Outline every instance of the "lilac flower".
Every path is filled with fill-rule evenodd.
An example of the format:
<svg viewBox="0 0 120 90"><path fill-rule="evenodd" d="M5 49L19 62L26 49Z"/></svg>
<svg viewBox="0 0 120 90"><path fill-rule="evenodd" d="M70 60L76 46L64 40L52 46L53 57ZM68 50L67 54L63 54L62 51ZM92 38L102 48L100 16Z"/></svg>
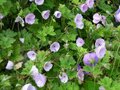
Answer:
<svg viewBox="0 0 120 90"><path fill-rule="evenodd" d="M83 46L85 42L84 41L82 38L78 37L76 41L76 45L79 47Z"/></svg>
<svg viewBox="0 0 120 90"><path fill-rule="evenodd" d="M89 8L93 8L94 4L94 0L86 0L86 3Z"/></svg>
<svg viewBox="0 0 120 90"><path fill-rule="evenodd" d="M78 73L77 71L77 76L80 82L83 82L84 78L84 73L82 69L79 69Z"/></svg>
<svg viewBox="0 0 120 90"><path fill-rule="evenodd" d="M44 2L44 0L35 0L35 3L38 5L42 5Z"/></svg>
<svg viewBox="0 0 120 90"><path fill-rule="evenodd" d="M35 15L32 13L28 13L30 14L26 15L25 20L26 23L31 25L34 24L35 20Z"/></svg>
<svg viewBox="0 0 120 90"><path fill-rule="evenodd" d="M52 70L53 65L50 61L48 63L47 61L44 65L44 70L48 72L48 70L49 72L51 68Z"/></svg>
<svg viewBox="0 0 120 90"><path fill-rule="evenodd" d="M80 9L84 14L88 9L88 8L87 4L83 4L81 6L80 4Z"/></svg>
<svg viewBox="0 0 120 90"><path fill-rule="evenodd" d="M74 19L74 21L77 25L78 24L82 21L83 17L81 14L77 14Z"/></svg>
<svg viewBox="0 0 120 90"><path fill-rule="evenodd" d="M62 15L60 11L55 11L54 16L57 18L61 18Z"/></svg>
<svg viewBox="0 0 120 90"><path fill-rule="evenodd" d="M95 43L95 47L97 48L97 47L101 46L105 47L105 40L101 38L98 38Z"/></svg>
<svg viewBox="0 0 120 90"><path fill-rule="evenodd" d="M55 42L51 44L50 47L51 52L57 52L60 48L60 44L57 42Z"/></svg>
<svg viewBox="0 0 120 90"><path fill-rule="evenodd" d="M101 15L100 15L97 13L96 12L93 16L93 23L97 24L98 23L101 21Z"/></svg>
<svg viewBox="0 0 120 90"><path fill-rule="evenodd" d="M106 23L106 17L102 15L101 17L101 21L104 26Z"/></svg>
<svg viewBox="0 0 120 90"><path fill-rule="evenodd" d="M80 71L78 70L82 69L80 65L78 63L77 67L77 71Z"/></svg>
<svg viewBox="0 0 120 90"><path fill-rule="evenodd" d="M8 70L14 69L13 68L14 64L12 61L8 61L8 62L5 68Z"/></svg>
<svg viewBox="0 0 120 90"><path fill-rule="evenodd" d="M33 77L34 80L38 87L43 87L45 85L46 81L47 81L46 76L42 75L44 74L39 73L38 74L34 74Z"/></svg>
<svg viewBox="0 0 120 90"><path fill-rule="evenodd" d="M19 38L20 42L23 43L24 43L24 38Z"/></svg>
<svg viewBox="0 0 120 90"><path fill-rule="evenodd" d="M35 60L36 58L36 53L33 51L29 51L28 50L27 55L30 60Z"/></svg>
<svg viewBox="0 0 120 90"><path fill-rule="evenodd" d="M96 53L92 52L93 53L88 53L84 55L83 61L85 65L91 66L95 66L98 61L98 57L97 57Z"/></svg>
<svg viewBox="0 0 120 90"><path fill-rule="evenodd" d="M27 84L25 84L22 88L22 90L37 90L34 86L29 83Z"/></svg>
<svg viewBox="0 0 120 90"><path fill-rule="evenodd" d="M38 68L34 65L33 65L30 71L31 75L34 75L39 73L38 70Z"/></svg>
<svg viewBox="0 0 120 90"><path fill-rule="evenodd" d="M102 86L101 87L100 85L99 90L107 90Z"/></svg>
<svg viewBox="0 0 120 90"><path fill-rule="evenodd" d="M46 11L42 11L42 15L43 19L47 20L49 18L50 14L50 10L44 10Z"/></svg>
<svg viewBox="0 0 120 90"><path fill-rule="evenodd" d="M60 81L63 83L67 83L68 81L68 77L66 73L64 71L60 76L59 74Z"/></svg>
<svg viewBox="0 0 120 90"><path fill-rule="evenodd" d="M1 21L4 17L0 12L0 19Z"/></svg>
<svg viewBox="0 0 120 90"><path fill-rule="evenodd" d="M84 23L82 21L83 18L81 14L77 14L74 19L74 21L76 25L77 28L82 29L84 28Z"/></svg>
<svg viewBox="0 0 120 90"><path fill-rule="evenodd" d="M119 8L115 13L114 17L115 17L116 22L120 22L120 6Z"/></svg>
<svg viewBox="0 0 120 90"><path fill-rule="evenodd" d="M99 46L101 47L97 47L95 50L97 57L101 59L103 58L106 52L106 50L105 46Z"/></svg>

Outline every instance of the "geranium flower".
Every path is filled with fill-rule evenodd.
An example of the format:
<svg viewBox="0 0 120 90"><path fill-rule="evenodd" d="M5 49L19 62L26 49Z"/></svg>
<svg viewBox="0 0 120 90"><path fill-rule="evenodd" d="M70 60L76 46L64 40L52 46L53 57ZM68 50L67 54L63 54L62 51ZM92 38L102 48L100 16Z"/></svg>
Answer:
<svg viewBox="0 0 120 90"><path fill-rule="evenodd" d="M106 23L106 17L102 15L101 17L101 21L104 26Z"/></svg>
<svg viewBox="0 0 120 90"><path fill-rule="evenodd" d="M93 8L94 4L94 0L86 0L86 3L89 8Z"/></svg>
<svg viewBox="0 0 120 90"><path fill-rule="evenodd" d="M83 46L85 42L84 41L82 38L78 37L76 41L76 45L79 47Z"/></svg>
<svg viewBox="0 0 120 90"><path fill-rule="evenodd" d="M19 38L20 42L23 43L24 43L24 38Z"/></svg>
<svg viewBox="0 0 120 90"><path fill-rule="evenodd" d="M32 84L28 83L29 84L25 84L22 88L22 90L37 90Z"/></svg>
<svg viewBox="0 0 120 90"><path fill-rule="evenodd" d="M98 23L101 21L101 15L100 15L97 13L96 12L93 16L93 23L97 24Z"/></svg>
<svg viewBox="0 0 120 90"><path fill-rule="evenodd" d="M60 76L59 74L60 81L63 83L67 83L68 81L68 77L66 73L64 71Z"/></svg>
<svg viewBox="0 0 120 90"><path fill-rule="evenodd" d="M38 68L34 65L33 65L30 71L31 75L34 75L39 73Z"/></svg>
<svg viewBox="0 0 120 90"><path fill-rule="evenodd" d="M115 13L114 17L115 17L116 22L120 22L120 6L119 8Z"/></svg>
<svg viewBox="0 0 120 90"><path fill-rule="evenodd" d="M1 21L4 17L0 12L0 19Z"/></svg>
<svg viewBox="0 0 120 90"><path fill-rule="evenodd" d="M50 14L50 10L44 10L46 11L42 11L42 15L43 19L47 20L49 18Z"/></svg>
<svg viewBox="0 0 120 90"><path fill-rule="evenodd" d="M50 71L51 68L52 70L53 65L50 61L49 62L45 62L44 67L43 67L45 71L48 71L46 72Z"/></svg>
<svg viewBox="0 0 120 90"><path fill-rule="evenodd" d="M42 75L44 74L39 73L38 74L34 74L33 77L34 80L38 87L43 87L45 85L46 81L47 81L46 76Z"/></svg>
<svg viewBox="0 0 120 90"><path fill-rule="evenodd" d="M15 20L15 22L20 22L21 25L24 26L24 22L23 18L22 18L19 16L17 16Z"/></svg>
<svg viewBox="0 0 120 90"><path fill-rule="evenodd" d="M83 4L81 6L80 4L80 9L84 14L88 9L88 8L87 4Z"/></svg>
<svg viewBox="0 0 120 90"><path fill-rule="evenodd" d="M84 28L84 23L82 22L83 16L81 14L77 14L74 19L74 21L76 25L77 28L82 29Z"/></svg>
<svg viewBox="0 0 120 90"><path fill-rule="evenodd" d="M32 13L30 13L26 15L25 20L26 23L31 25L34 24L35 20L35 15Z"/></svg>
<svg viewBox="0 0 120 90"><path fill-rule="evenodd" d="M105 47L105 40L101 38L98 38L95 43L95 47L97 48L97 47L101 46Z"/></svg>
<svg viewBox="0 0 120 90"><path fill-rule="evenodd" d="M91 66L95 66L99 59L98 58L96 54L97 53L91 52L93 53L88 53L84 55L83 61L85 65Z"/></svg>
<svg viewBox="0 0 120 90"><path fill-rule="evenodd" d="M97 47L95 50L97 57L101 59L103 58L106 52L106 50L105 46L99 46L101 47Z"/></svg>
<svg viewBox="0 0 120 90"><path fill-rule="evenodd" d="M38 5L42 5L44 2L44 0L35 0L35 3Z"/></svg>
<svg viewBox="0 0 120 90"><path fill-rule="evenodd" d="M57 52L60 48L60 44L57 42L55 42L51 44L50 47L51 52Z"/></svg>
<svg viewBox="0 0 120 90"><path fill-rule="evenodd" d="M77 76L80 82L83 82L84 80L84 73L82 69L79 69L77 73Z"/></svg>
<svg viewBox="0 0 120 90"><path fill-rule="evenodd" d="M35 60L36 58L36 53L33 51L29 51L28 50L27 55L30 60Z"/></svg>
<svg viewBox="0 0 120 90"><path fill-rule="evenodd" d="M5 68L8 70L14 69L13 68L14 64L12 61L8 61L8 62Z"/></svg>
<svg viewBox="0 0 120 90"><path fill-rule="evenodd" d="M54 15L56 18L61 18L62 15L60 11L56 11L55 10Z"/></svg>

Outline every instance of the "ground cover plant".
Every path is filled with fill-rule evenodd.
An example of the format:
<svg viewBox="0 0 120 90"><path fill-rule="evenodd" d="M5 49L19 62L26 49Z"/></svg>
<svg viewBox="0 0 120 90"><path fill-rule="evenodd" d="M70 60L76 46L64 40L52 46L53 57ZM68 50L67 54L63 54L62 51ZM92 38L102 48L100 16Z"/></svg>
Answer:
<svg viewBox="0 0 120 90"><path fill-rule="evenodd" d="M0 90L119 90L120 86L120 25L120 0L0 0Z"/></svg>

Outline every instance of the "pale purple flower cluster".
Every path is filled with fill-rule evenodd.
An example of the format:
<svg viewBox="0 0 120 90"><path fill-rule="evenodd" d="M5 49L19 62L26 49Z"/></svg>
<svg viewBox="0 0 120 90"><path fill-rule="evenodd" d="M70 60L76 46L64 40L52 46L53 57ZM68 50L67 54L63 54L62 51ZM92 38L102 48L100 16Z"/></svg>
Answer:
<svg viewBox="0 0 120 90"><path fill-rule="evenodd" d="M80 5L80 9L84 14L88 9L89 8L93 8L94 4L94 0L86 0L86 2L84 4Z"/></svg>
<svg viewBox="0 0 120 90"><path fill-rule="evenodd" d="M103 15L98 14L100 13L95 13L93 16L93 23L98 24L100 21L104 26L106 23L106 17Z"/></svg>
<svg viewBox="0 0 120 90"><path fill-rule="evenodd" d="M78 37L76 41L76 45L79 47L82 47L84 44L85 43L83 39L79 37Z"/></svg>
<svg viewBox="0 0 120 90"><path fill-rule="evenodd" d="M44 1L45 0L29 0L30 2L34 1L36 5L43 5Z"/></svg>
<svg viewBox="0 0 120 90"><path fill-rule="evenodd" d="M34 24L35 20L35 15L32 13L30 13L26 15L25 20L26 23L31 25Z"/></svg>
<svg viewBox="0 0 120 90"><path fill-rule="evenodd" d="M116 21L116 22L120 22L120 6L117 11L116 11L114 16Z"/></svg>
<svg viewBox="0 0 120 90"><path fill-rule="evenodd" d="M59 78L62 83L67 83L68 81L68 77L66 73L65 72L61 72L63 73L59 75Z"/></svg>
<svg viewBox="0 0 120 90"><path fill-rule="evenodd" d="M80 14L77 14L74 19L74 21L76 25L77 28L82 29L84 28L84 24L82 20L83 18L84 17Z"/></svg>
<svg viewBox="0 0 120 90"><path fill-rule="evenodd" d="M27 52L27 56L30 60L34 61L36 58L36 53L33 51L29 51Z"/></svg>
<svg viewBox="0 0 120 90"><path fill-rule="evenodd" d="M50 47L51 52L57 52L60 48L60 44L57 42L55 42L51 44Z"/></svg>

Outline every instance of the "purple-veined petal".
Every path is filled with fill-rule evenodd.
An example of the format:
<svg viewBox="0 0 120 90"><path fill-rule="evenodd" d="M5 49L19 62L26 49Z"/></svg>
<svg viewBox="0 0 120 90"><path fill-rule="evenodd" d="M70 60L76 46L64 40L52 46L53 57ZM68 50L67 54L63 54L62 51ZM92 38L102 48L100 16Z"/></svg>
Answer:
<svg viewBox="0 0 120 90"><path fill-rule="evenodd" d="M85 43L83 39L79 37L78 37L76 41L76 45L79 47L82 47L84 44Z"/></svg>
<svg viewBox="0 0 120 90"><path fill-rule="evenodd" d="M105 46L99 46L101 47L97 47L95 50L97 57L101 59L103 58L106 52L106 50Z"/></svg>
<svg viewBox="0 0 120 90"><path fill-rule="evenodd" d="M33 51L29 51L28 50L27 55L29 59L34 61L36 58L36 53Z"/></svg>
<svg viewBox="0 0 120 90"><path fill-rule="evenodd" d="M82 29L84 28L84 23L82 21L77 24L76 25L77 28Z"/></svg>
<svg viewBox="0 0 120 90"><path fill-rule="evenodd" d="M14 64L12 61L8 61L8 62L5 68L8 70L14 69L13 68Z"/></svg>
<svg viewBox="0 0 120 90"><path fill-rule="evenodd" d="M88 53L84 55L83 61L85 65L91 66L95 66L97 63L99 59L98 58L96 54L97 53L91 52L93 53Z"/></svg>
<svg viewBox="0 0 120 90"><path fill-rule="evenodd" d="M49 18L50 14L50 10L44 10L46 11L42 11L42 15L43 19L47 20Z"/></svg>
<svg viewBox="0 0 120 90"><path fill-rule="evenodd" d="M89 8L93 8L94 4L94 0L86 0L86 3Z"/></svg>
<svg viewBox="0 0 120 90"><path fill-rule="evenodd" d="M61 18L62 15L60 11L56 11L55 10L54 15L56 18Z"/></svg>
<svg viewBox="0 0 120 90"><path fill-rule="evenodd" d="M98 23L101 21L101 15L100 15L97 13L96 12L93 16L93 23L97 24Z"/></svg>
<svg viewBox="0 0 120 90"><path fill-rule="evenodd" d="M39 73L38 68L34 65L33 65L30 71L31 75L34 75Z"/></svg>
<svg viewBox="0 0 120 90"><path fill-rule="evenodd" d="M45 75L44 75L40 73L33 75L33 78L38 87L43 87L45 84L47 80Z"/></svg>
<svg viewBox="0 0 120 90"><path fill-rule="evenodd" d="M51 44L50 47L51 52L57 52L60 48L60 44L57 42L55 42Z"/></svg>
<svg viewBox="0 0 120 90"><path fill-rule="evenodd" d="M97 47L101 46L105 47L105 40L101 38L98 38L95 43L95 47L97 48Z"/></svg>
<svg viewBox="0 0 120 90"><path fill-rule="evenodd" d="M106 17L102 15L101 17L101 21L104 26L106 23Z"/></svg>
<svg viewBox="0 0 120 90"><path fill-rule="evenodd" d="M45 71L48 71L46 72L50 71L51 68L52 70L53 65L50 61L46 62L45 61L44 67L43 67Z"/></svg>
<svg viewBox="0 0 120 90"><path fill-rule="evenodd" d="M84 14L88 9L88 8L87 4L83 4L81 6L80 4L80 9Z"/></svg>
<svg viewBox="0 0 120 90"><path fill-rule="evenodd" d="M67 83L68 81L68 77L66 73L64 71L60 76L59 74L60 81L63 83Z"/></svg>
<svg viewBox="0 0 120 90"><path fill-rule="evenodd" d="M115 13L114 17L115 17L116 22L120 22L120 6L119 8Z"/></svg>
<svg viewBox="0 0 120 90"><path fill-rule="evenodd" d="M35 3L38 5L42 5L44 2L44 0L35 0Z"/></svg>
<svg viewBox="0 0 120 90"><path fill-rule="evenodd" d="M78 23L82 22L83 16L81 14L77 14L74 19L74 21L76 24L80 24Z"/></svg>
<svg viewBox="0 0 120 90"><path fill-rule="evenodd" d="M25 20L26 23L31 25L34 24L35 20L35 15L32 13L30 13L26 15Z"/></svg>
<svg viewBox="0 0 120 90"><path fill-rule="evenodd" d="M25 84L22 88L22 90L37 90L32 84L28 83L29 84Z"/></svg>
<svg viewBox="0 0 120 90"><path fill-rule="evenodd" d="M77 76L80 82L83 82L84 80L84 73L82 69L79 69L78 73L77 71Z"/></svg>

